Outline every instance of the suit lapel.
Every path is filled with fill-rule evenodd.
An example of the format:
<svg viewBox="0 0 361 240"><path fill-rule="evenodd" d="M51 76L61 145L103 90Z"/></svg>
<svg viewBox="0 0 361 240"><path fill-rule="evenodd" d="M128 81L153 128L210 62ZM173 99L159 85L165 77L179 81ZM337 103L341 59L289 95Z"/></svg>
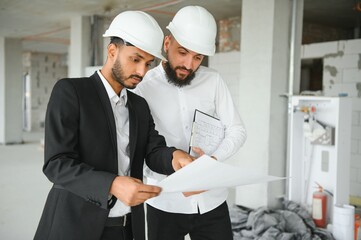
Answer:
<svg viewBox="0 0 361 240"><path fill-rule="evenodd" d="M111 107L110 101L106 91L100 78L96 72L90 78L94 84L97 90L98 95L102 104L105 114L108 120L108 125L113 147L112 148L114 152L115 156L117 156L117 142L116 129L113 111ZM130 159L130 166L132 166L132 162L134 158L134 154L136 146L138 126L138 121L134 107L133 98L132 93L128 91L128 98L127 105L129 112L129 137ZM116 161L116 170L118 165Z"/></svg>
<svg viewBox="0 0 361 240"><path fill-rule="evenodd" d="M98 74L94 73L90 78L94 84L98 94L98 96L103 107L104 112L106 117L108 121L109 130L113 147L112 146L112 151L113 149L115 155L113 156L117 156L117 146L116 129L113 111L111 105L109 98L109 97L103 84ZM116 166L115 168L117 172L118 170L118 164L116 160Z"/></svg>
<svg viewBox="0 0 361 240"><path fill-rule="evenodd" d="M132 162L134 157L135 146L136 148L138 125L138 121L134 107L134 103L132 101L132 93L128 91L128 99L127 104L129 112L129 137L130 157L130 166L132 166Z"/></svg>

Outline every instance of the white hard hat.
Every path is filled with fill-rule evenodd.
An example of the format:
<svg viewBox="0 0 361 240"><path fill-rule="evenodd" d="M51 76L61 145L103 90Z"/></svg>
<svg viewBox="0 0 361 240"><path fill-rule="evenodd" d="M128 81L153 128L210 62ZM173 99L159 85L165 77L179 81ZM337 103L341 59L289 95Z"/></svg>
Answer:
<svg viewBox="0 0 361 240"><path fill-rule="evenodd" d="M191 50L200 54L211 56L215 54L215 41L217 30L216 22L214 18L205 8L198 6L186 6L178 11L174 17L167 27L170 31L179 44L186 48Z"/></svg>
<svg viewBox="0 0 361 240"><path fill-rule="evenodd" d="M103 37L117 37L121 38L130 43L136 47L162 60L166 60L161 54L164 36L163 32L154 18L148 14L144 12L140 11L124 11L116 16L111 23L109 27L103 35Z"/></svg>

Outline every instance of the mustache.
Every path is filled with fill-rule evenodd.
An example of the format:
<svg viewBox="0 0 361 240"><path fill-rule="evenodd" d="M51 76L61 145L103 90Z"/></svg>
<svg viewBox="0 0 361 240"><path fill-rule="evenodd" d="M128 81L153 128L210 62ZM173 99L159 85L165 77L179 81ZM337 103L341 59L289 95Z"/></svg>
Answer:
<svg viewBox="0 0 361 240"><path fill-rule="evenodd" d="M187 69L186 67L177 66L177 68L176 66L174 70L180 69L188 71L190 75L193 71L191 69Z"/></svg>
<svg viewBox="0 0 361 240"><path fill-rule="evenodd" d="M141 82L142 80L144 78L140 76L135 74L133 74L129 76L128 79L131 78L136 78L140 80Z"/></svg>

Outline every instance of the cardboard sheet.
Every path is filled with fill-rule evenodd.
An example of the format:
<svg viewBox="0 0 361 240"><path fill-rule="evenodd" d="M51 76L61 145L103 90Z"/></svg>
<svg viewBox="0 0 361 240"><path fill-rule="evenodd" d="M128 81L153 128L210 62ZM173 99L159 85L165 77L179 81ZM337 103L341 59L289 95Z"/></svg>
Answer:
<svg viewBox="0 0 361 240"><path fill-rule="evenodd" d="M225 163L219 162L204 154L203 156L169 176L160 182L159 185L164 193L169 192L183 192L214 189L218 188L231 187L254 184L265 183L271 181L286 179L283 177L279 177L254 173L252 170L230 165Z"/></svg>

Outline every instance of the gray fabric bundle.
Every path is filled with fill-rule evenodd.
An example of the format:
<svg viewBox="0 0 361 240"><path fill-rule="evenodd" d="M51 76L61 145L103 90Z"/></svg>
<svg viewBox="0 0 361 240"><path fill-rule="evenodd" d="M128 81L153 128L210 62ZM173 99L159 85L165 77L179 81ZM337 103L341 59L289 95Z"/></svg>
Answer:
<svg viewBox="0 0 361 240"><path fill-rule="evenodd" d="M292 201L283 201L283 209L273 210L268 209L265 207L261 207L257 209L251 209L235 205L230 208L230 216L233 230L234 240L334 240L333 235L326 230L316 227L311 216L306 210L296 203Z"/></svg>

